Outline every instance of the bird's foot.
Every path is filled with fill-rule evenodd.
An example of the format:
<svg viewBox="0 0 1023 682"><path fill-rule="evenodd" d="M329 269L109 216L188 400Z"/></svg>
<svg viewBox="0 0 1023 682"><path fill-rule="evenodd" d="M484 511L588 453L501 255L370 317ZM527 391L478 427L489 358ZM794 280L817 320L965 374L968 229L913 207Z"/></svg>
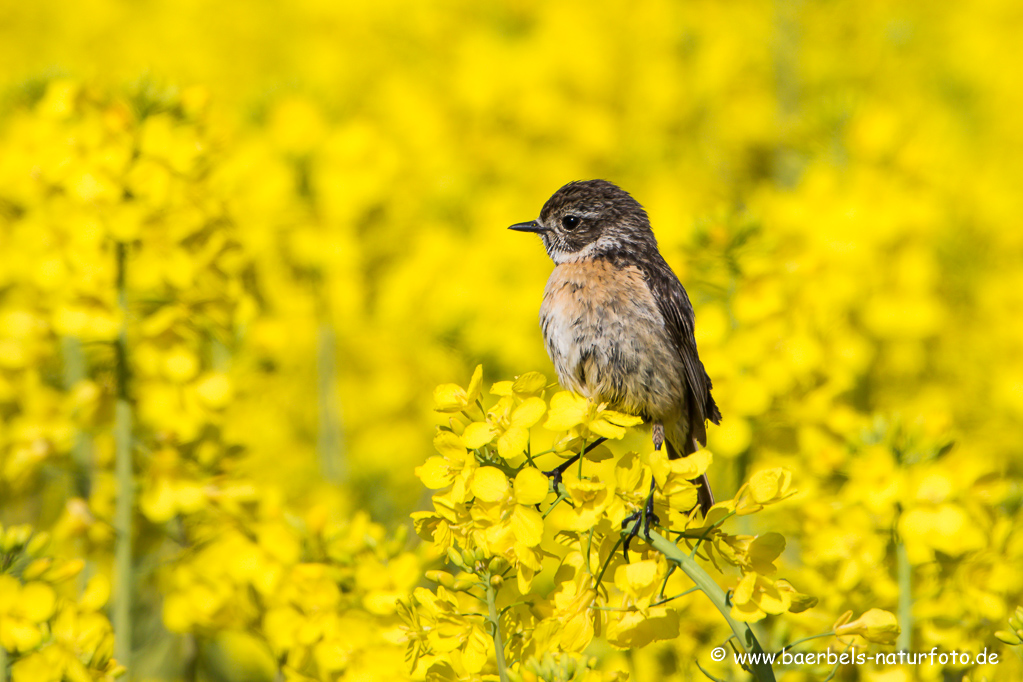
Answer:
<svg viewBox="0 0 1023 682"><path fill-rule="evenodd" d="M578 461L581 455L575 455L557 467L551 470L542 472L544 475L552 481L555 492L557 492L562 484L562 478L565 471L573 464Z"/></svg>
<svg viewBox="0 0 1023 682"><path fill-rule="evenodd" d="M650 530L652 525L659 525L659 520L654 511L654 492L652 483L650 493L647 498L644 508L633 513L622 521L622 531L625 535L624 544L624 555L628 563L628 552L631 541L642 533L642 537L648 541L650 537Z"/></svg>
<svg viewBox="0 0 1023 682"><path fill-rule="evenodd" d="M546 476L554 482L555 491L561 484L563 475L565 471L582 457L606 441L606 438L602 437L586 446L582 452L571 457L554 469L542 472Z"/></svg>

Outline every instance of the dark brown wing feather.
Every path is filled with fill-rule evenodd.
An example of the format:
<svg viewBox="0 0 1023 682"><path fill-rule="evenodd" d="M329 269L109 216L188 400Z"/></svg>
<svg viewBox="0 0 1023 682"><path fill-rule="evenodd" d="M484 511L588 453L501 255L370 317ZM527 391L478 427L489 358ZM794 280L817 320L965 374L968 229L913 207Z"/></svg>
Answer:
<svg viewBox="0 0 1023 682"><path fill-rule="evenodd" d="M657 303L671 338L679 352L684 368L690 394L688 402L689 435L702 446L706 445L706 420L710 419L715 424L720 423L721 415L711 394L712 383L698 355L694 333L694 312L686 292L675 274L659 254L640 265ZM683 456L696 451L694 442L679 444L683 449Z"/></svg>

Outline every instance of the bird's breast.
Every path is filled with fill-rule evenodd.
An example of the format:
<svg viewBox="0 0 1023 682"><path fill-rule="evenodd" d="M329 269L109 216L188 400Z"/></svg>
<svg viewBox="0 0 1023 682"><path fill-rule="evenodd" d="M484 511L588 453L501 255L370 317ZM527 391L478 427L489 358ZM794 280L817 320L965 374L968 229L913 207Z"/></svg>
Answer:
<svg viewBox="0 0 1023 682"><path fill-rule="evenodd" d="M631 413L657 419L678 411L683 386L682 369L678 351L673 346L657 304L641 270L635 266L616 267L606 260L594 259L557 265L549 278L540 312L541 325L547 349L562 385L583 395Z"/></svg>

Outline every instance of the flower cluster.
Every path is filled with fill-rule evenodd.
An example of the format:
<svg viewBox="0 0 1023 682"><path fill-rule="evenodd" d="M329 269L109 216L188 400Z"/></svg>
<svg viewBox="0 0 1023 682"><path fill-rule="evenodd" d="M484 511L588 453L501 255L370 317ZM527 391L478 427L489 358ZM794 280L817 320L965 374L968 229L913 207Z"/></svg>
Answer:
<svg viewBox="0 0 1023 682"><path fill-rule="evenodd" d="M218 531L208 521L203 533L211 533L196 550L166 573L162 616L169 631L213 637L220 632L248 632L257 653L255 668L265 675L279 668L287 679L333 679L340 675L371 675L381 679L401 676L399 648L391 632L397 624L396 601L412 589L422 575L419 559L403 550L403 537L389 537L362 512L343 524L326 520L323 508L311 510L300 523L289 522L278 505L260 503L247 518L224 519Z"/></svg>
<svg viewBox="0 0 1023 682"><path fill-rule="evenodd" d="M555 392L537 371L493 384L484 401L481 366L477 367L467 387L445 384L435 391L436 410L447 418L433 441L438 453L417 469L417 475L433 493L433 510L413 514L417 533L445 557L456 573L428 572L438 586L435 592L419 587L403 608L411 667L431 677L454 665L460 679L480 679L495 666L500 675L526 675L544 656L581 656L598 635L621 650L679 637L681 615L691 604L679 599L693 590L687 571L703 571L692 557L705 558L732 586L727 615L736 622L755 622L769 615L803 611L817 602L777 577L776 561L786 544L780 534L735 535L722 530L729 518L753 514L794 494L790 472L780 469L760 471L730 500L716 504L703 519L696 505L695 479L705 472L713 457L706 450L674 462L658 451L627 452L615 457L604 441L621 439L642 420L566 392ZM666 552L650 539L648 524L677 540ZM565 460L547 472L541 464ZM659 522L648 515L648 497Z"/></svg>
<svg viewBox="0 0 1023 682"><path fill-rule="evenodd" d="M401 536L386 532L339 487L342 444L338 437L311 442L300 435L309 411L281 409L303 380L287 369L289 316L295 314L287 287L304 288L309 272L279 272L255 233L237 228L251 209L234 186L248 161L224 154L202 90L195 89L173 96L145 90L129 102L71 81L54 80L32 106L16 111L5 121L2 195L4 259L0 272L0 491L5 511L52 497L47 513L55 554L75 556L74 566L95 576L77 605L59 607L46 583L3 576L4 618L0 640L18 680L47 667L51 675L82 679L66 650L97 676L116 673L110 650L116 641L121 660L135 648L131 632L158 629L222 646L227 660L242 660L251 674L326 679L367 670L388 680L400 674L394 603L421 578L420 560L403 548ZM328 380L318 392L324 429L338 433L337 386ZM133 600L143 608L122 610L116 639L103 612L111 583L116 600ZM313 345L322 341L326 358L336 354L323 324L307 319ZM175 663L180 672L198 666L206 646ZM135 504L122 515L117 504L135 494ZM35 577L44 570L32 563L19 578ZM136 671L138 661L120 660Z"/></svg>
<svg viewBox="0 0 1023 682"><path fill-rule="evenodd" d="M45 554L50 539L45 533L33 534L29 526L0 527L0 655L0 662L9 661L14 682L60 682L66 679L111 682L125 671L112 657L114 633L103 609L110 596L110 583L102 574L91 577L80 594L75 584L84 566L80 559L57 559Z"/></svg>

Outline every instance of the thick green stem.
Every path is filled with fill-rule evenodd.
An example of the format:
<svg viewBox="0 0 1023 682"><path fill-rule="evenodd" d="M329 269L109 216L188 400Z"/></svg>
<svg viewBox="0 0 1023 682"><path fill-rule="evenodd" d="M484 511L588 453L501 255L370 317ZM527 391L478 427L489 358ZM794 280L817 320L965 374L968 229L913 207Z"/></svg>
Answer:
<svg viewBox="0 0 1023 682"><path fill-rule="evenodd" d="M725 592L699 564L668 539L653 531L649 532L649 542L655 549L677 564L695 584L711 601L727 622L743 650L752 653L763 653L763 649L748 624L737 621L731 615ZM775 682L773 670L769 664L761 662L754 663L750 662L750 666L754 675L759 682Z"/></svg>
<svg viewBox="0 0 1023 682"><path fill-rule="evenodd" d="M75 435L72 453L73 470L71 474L72 478L73 494L86 499L90 493L91 471L91 458L88 440L80 430ZM63 382L65 391L70 391L81 381L87 377L86 362L80 341L74 337L62 337L61 342L63 361Z"/></svg>
<svg viewBox="0 0 1023 682"><path fill-rule="evenodd" d="M117 244L117 269L118 301L122 319L120 334L116 343L117 398L115 408L115 470L118 492L115 513L116 538L115 557L116 600L113 611L113 623L115 635L115 658L130 671L133 627L132 616L133 569L132 560L132 524L134 500L134 484L132 460L132 412L128 397L127 332L128 316L127 291L125 276L126 246L122 243Z"/></svg>
<svg viewBox="0 0 1023 682"><path fill-rule="evenodd" d="M501 682L508 682L508 677L504 655L504 647L503 638L500 627L500 620L496 605L496 591L489 579L485 581L486 583L486 596L489 615L488 619L493 629L493 636L495 652L495 658L499 676Z"/></svg>
<svg viewBox="0 0 1023 682"><path fill-rule="evenodd" d="M912 567L909 561L905 546L901 539L896 540L897 575L899 588L898 609L898 621L901 629L896 644L897 651L908 651L912 643L912 631L913 627L912 606L913 602L912 591Z"/></svg>
<svg viewBox="0 0 1023 682"><path fill-rule="evenodd" d="M341 410L337 393L336 362L336 340L334 330L328 321L322 320L319 326L317 338L317 380L318 426L317 449L324 478L331 483L339 483L344 481L347 473L343 457L344 439L340 418Z"/></svg>

